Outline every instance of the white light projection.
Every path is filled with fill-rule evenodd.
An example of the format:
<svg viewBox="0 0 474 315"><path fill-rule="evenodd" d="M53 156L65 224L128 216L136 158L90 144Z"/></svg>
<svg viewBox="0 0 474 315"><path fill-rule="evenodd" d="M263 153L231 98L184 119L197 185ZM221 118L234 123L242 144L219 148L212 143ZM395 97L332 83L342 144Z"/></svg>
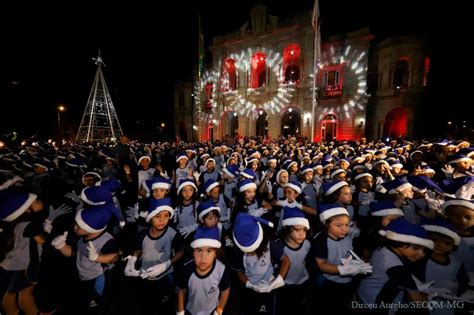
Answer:
<svg viewBox="0 0 474 315"><path fill-rule="evenodd" d="M367 76L367 60L365 51L360 52L352 47L350 44L341 50L345 51L339 57L336 54L333 46L328 51L322 52L321 61L319 65L320 70L327 66L338 64L345 64L346 77L351 74L346 72L352 72L353 77L355 78L355 83L353 87L354 91L353 95L344 103L337 106L325 107L319 116L320 121L325 115L336 112L339 115L343 115L347 119L357 111L364 110L367 102L366 88L367 84L366 80Z"/></svg>
<svg viewBox="0 0 474 315"><path fill-rule="evenodd" d="M233 53L228 57L234 60L237 73L245 73L251 69L251 60L253 55L258 52L263 52L266 56L266 66L278 80L278 87L276 91L269 87L267 88L263 87L254 89L250 88L242 89L243 94L238 87L236 90L224 93L224 96L227 104L227 109L236 112L240 115L249 116L255 109L259 108L264 110L270 114L276 114L289 104L296 86L295 84L284 84L280 73L283 62L283 58L281 54L265 47L255 47L246 49L238 53ZM217 105L216 101L218 91L219 73L218 69L204 71L201 82L196 82L194 89L196 92L194 95L196 107L195 115L201 119L211 120L214 112L209 113L202 112L201 105L202 94L205 90L206 84L213 83L214 87L211 102L213 110ZM228 85L227 78L223 77L221 80L224 86Z"/></svg>

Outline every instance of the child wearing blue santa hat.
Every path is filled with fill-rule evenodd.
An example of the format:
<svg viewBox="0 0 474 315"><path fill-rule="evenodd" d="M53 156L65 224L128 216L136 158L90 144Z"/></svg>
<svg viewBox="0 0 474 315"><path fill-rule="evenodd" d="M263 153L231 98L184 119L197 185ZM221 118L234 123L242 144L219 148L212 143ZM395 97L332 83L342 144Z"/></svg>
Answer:
<svg viewBox="0 0 474 315"><path fill-rule="evenodd" d="M254 314L263 313L274 314L279 312L275 307L277 301L275 291L285 284L284 279L289 269L290 265L289 259L284 252L283 244L269 240L263 231L270 227L274 227L272 223L264 219L243 213L239 213L235 221L233 234L234 242L237 248L231 261L231 267L236 273L239 280L245 287L242 292L242 300L246 302L242 304L244 314ZM278 274L275 274L274 264L279 264Z"/></svg>
<svg viewBox="0 0 474 315"><path fill-rule="evenodd" d="M420 302L421 308L416 309L416 312L427 312L428 303L422 304L428 300L430 284L426 284L416 277L413 270L417 268L413 267L424 259L427 250L432 250L434 246L433 241L430 240L425 229L419 225L411 223L404 219L397 219L390 222L385 229L380 231L386 238L384 246L377 249L373 254L370 260L373 270L370 276L361 280L357 290L358 299L372 310L376 310L382 314L389 314L390 311L398 311L396 306L400 303ZM381 305L386 305L390 303L395 306L391 309L387 308L382 309Z"/></svg>
<svg viewBox="0 0 474 315"><path fill-rule="evenodd" d="M177 201L177 205L175 209L175 213L174 220L176 224L176 228L179 230L184 229L195 230L194 226L196 225L197 221L197 210L199 203L197 196L197 187L193 179L181 179L177 189L178 200Z"/></svg>
<svg viewBox="0 0 474 315"><path fill-rule="evenodd" d="M309 222L302 211L296 208L284 207L283 218L282 222L283 230L282 240L284 244L284 251L290 261L290 267L285 279L286 286L283 289L281 296L281 314L291 314L292 311L296 314L305 314L309 304L310 280L310 276L307 269L307 261L311 247L311 243L307 239L307 231L310 227Z"/></svg>
<svg viewBox="0 0 474 315"><path fill-rule="evenodd" d="M216 258L217 251L221 246L219 232L216 226L211 227L199 226L195 234L193 242L191 244L193 251L193 259L184 265L184 270L177 277L177 306L176 315L193 314L205 314L222 315L230 293L230 284L228 274L228 270L224 264Z"/></svg>
<svg viewBox="0 0 474 315"><path fill-rule="evenodd" d="M107 290L110 280L110 270L112 266L119 258L119 248L113 236L106 231L107 225L116 209L112 203L94 206L80 210L76 213L74 230L78 238L77 243L70 245L66 243L68 234L67 231L53 239L51 245L62 253L64 256L69 257L76 255L76 266L81 284L80 310L86 313L90 308L99 306L102 311L106 306L103 302L107 294Z"/></svg>
<svg viewBox="0 0 474 315"><path fill-rule="evenodd" d="M352 238L349 234L349 214L347 210L339 204L320 204L319 210L320 212L319 217L321 222L324 226L324 230L316 236L312 244L313 254L318 268L322 274L320 277L319 286L321 290L321 300L324 305L323 309L339 314L346 314L348 305L352 298L354 292L353 277L360 274L366 274L371 272L372 268L369 264L359 260L352 256Z"/></svg>
<svg viewBox="0 0 474 315"><path fill-rule="evenodd" d="M172 303L173 299L173 266L184 256L184 248L183 241L179 233L169 225L174 214L174 210L171 205L171 201L168 197L164 199L151 200L146 219L150 226L148 229L144 230L139 233L135 250L131 256L127 256L128 262L124 271L125 275L131 277L141 277L143 280L140 292L141 304L144 314L152 314L172 312L173 307ZM138 271L135 264L138 259L141 267Z"/></svg>
<svg viewBox="0 0 474 315"><path fill-rule="evenodd" d="M267 201L261 198L257 194L257 185L250 179L246 179L239 182L238 186L239 190L237 201L232 213L231 222L234 222L237 214L243 212L257 217L266 216L268 212L273 207Z"/></svg>
<svg viewBox="0 0 474 315"><path fill-rule="evenodd" d="M38 270L32 270L31 267L36 267L31 263L39 260L39 252L38 246L44 243L43 230L41 224L36 224L31 219L31 215L43 209L43 203L37 200L37 195L35 194L16 191L13 187L3 191L0 202L0 219L3 223L0 227L0 292L3 298L2 304L3 308L7 314L16 314L22 311L26 314L36 314L38 310L33 294L33 290L37 280L36 275Z"/></svg>
<svg viewBox="0 0 474 315"><path fill-rule="evenodd" d="M214 204L214 205L220 209L220 223L221 221L228 230L230 223L230 215L231 211L230 206L231 206L230 201L221 191L221 187L220 183L212 179L207 180L202 187L203 190L204 200L211 200Z"/></svg>
<svg viewBox="0 0 474 315"><path fill-rule="evenodd" d="M427 232L429 237L434 242L434 247L425 263L424 274L426 283L433 282L433 287L430 289L438 294L437 299L446 300L456 300L463 294L467 287L469 280L468 275L466 274L464 266L457 256L452 255L456 250L460 242L460 237L455 231L453 226L447 220L439 218L422 218L420 223ZM445 308L447 309L433 309L432 314L454 314L454 309Z"/></svg>

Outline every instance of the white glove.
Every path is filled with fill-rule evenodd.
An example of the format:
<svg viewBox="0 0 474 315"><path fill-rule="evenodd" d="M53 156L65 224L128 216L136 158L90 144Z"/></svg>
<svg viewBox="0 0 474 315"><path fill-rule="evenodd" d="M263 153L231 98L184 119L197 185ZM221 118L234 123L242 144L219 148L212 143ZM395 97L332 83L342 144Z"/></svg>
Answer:
<svg viewBox="0 0 474 315"><path fill-rule="evenodd" d="M125 221L119 221L119 227L122 229L125 227L126 223Z"/></svg>
<svg viewBox="0 0 474 315"><path fill-rule="evenodd" d="M217 313L219 312L215 311L214 310L213 315L222 315L222 313Z"/></svg>
<svg viewBox="0 0 474 315"><path fill-rule="evenodd" d="M450 164L448 164L444 166L441 170L442 170L446 177L447 178L451 178L453 177L454 169Z"/></svg>
<svg viewBox="0 0 474 315"><path fill-rule="evenodd" d="M125 277L126 276L132 277L136 277L140 276L140 271L135 269L135 264L137 260L137 257L135 256L130 255L126 257L125 260L128 260L127 264L124 270Z"/></svg>
<svg viewBox="0 0 474 315"><path fill-rule="evenodd" d="M139 217L138 208L138 203L135 203L134 206L129 206L125 212L126 218L126 222L132 223L137 221L135 220Z"/></svg>
<svg viewBox="0 0 474 315"><path fill-rule="evenodd" d="M467 273L470 280L468 284L468 286L474 287L474 272L469 272Z"/></svg>
<svg viewBox="0 0 474 315"><path fill-rule="evenodd" d="M474 304L474 290L468 290L462 294L460 298L463 301L467 303Z"/></svg>
<svg viewBox="0 0 474 315"><path fill-rule="evenodd" d="M49 210L49 214L46 220L44 221L43 225L43 229L47 234L51 233L52 229L52 224L55 219L60 216L64 214L68 213L72 211L72 208L67 205L63 203L58 208L54 209L52 205L50 205Z"/></svg>
<svg viewBox="0 0 474 315"><path fill-rule="evenodd" d="M425 198L424 198L427 203L429 209L433 210L439 213L442 213L442 205L444 202L444 200L439 198L436 193L428 190L426 193Z"/></svg>
<svg viewBox="0 0 474 315"><path fill-rule="evenodd" d="M181 228L178 229L181 235L185 238L187 237L197 229L198 225L199 224L195 223L194 224Z"/></svg>
<svg viewBox="0 0 474 315"><path fill-rule="evenodd" d="M222 216L219 218L219 222L225 222L230 220L230 217L228 216Z"/></svg>
<svg viewBox="0 0 474 315"><path fill-rule="evenodd" d="M256 210L251 210L247 213L250 215L256 217L260 217L267 212L268 212L268 210L262 207L263 208L260 208Z"/></svg>
<svg viewBox="0 0 474 315"><path fill-rule="evenodd" d="M89 240L87 248L88 252L88 256L89 260L93 261L94 263L98 259L99 255L97 252L97 251L93 242Z"/></svg>
<svg viewBox="0 0 474 315"><path fill-rule="evenodd" d="M167 260L167 261L163 263L157 264L141 272L141 277L144 279L149 278L153 278L157 277L168 269L171 265L171 261L169 260Z"/></svg>
<svg viewBox="0 0 474 315"><path fill-rule="evenodd" d="M148 212L146 211L140 211L139 213L139 217L141 217L146 219L146 218L148 214Z"/></svg>
<svg viewBox="0 0 474 315"><path fill-rule="evenodd" d="M352 224L349 226L349 230L348 233L351 238L354 239L358 237L359 237L360 233L360 229Z"/></svg>
<svg viewBox="0 0 474 315"><path fill-rule="evenodd" d="M52 240L51 245L57 249L59 250L60 249L66 245L66 241L68 233L66 230L63 234L56 237Z"/></svg>
<svg viewBox="0 0 474 315"><path fill-rule="evenodd" d="M178 311L177 310L176 315L185 315L185 311L184 310L182 311Z"/></svg>
<svg viewBox="0 0 474 315"><path fill-rule="evenodd" d="M75 191L73 190L70 192L65 194L64 196L70 199L76 203L80 203L81 201L79 197Z"/></svg>
<svg viewBox="0 0 474 315"><path fill-rule="evenodd" d="M255 285L253 284L249 281L247 281L246 284L246 288L248 288L260 293L264 293L269 291L268 290L269 285L267 284L263 284Z"/></svg>
<svg viewBox="0 0 474 315"><path fill-rule="evenodd" d="M375 200L375 194L372 192L367 192L369 193L365 194L364 195L365 198L362 200L360 202L361 205L368 205Z"/></svg>
<svg viewBox="0 0 474 315"><path fill-rule="evenodd" d="M225 239L225 246L228 247L234 247L234 243L230 238L226 238L228 239Z"/></svg>
<svg viewBox="0 0 474 315"><path fill-rule="evenodd" d="M350 257L345 260L344 260L342 265L338 265L337 267L341 276L354 276L358 274L364 273L364 274L373 272L372 271L372 266L368 263L361 263L358 261L354 261L353 263L353 258L351 255Z"/></svg>
<svg viewBox="0 0 474 315"><path fill-rule="evenodd" d="M270 290L269 292L273 290L277 289L285 285L285 282L282 276L280 275L278 275L270 284Z"/></svg>
<svg viewBox="0 0 474 315"><path fill-rule="evenodd" d="M278 200L280 199L276 200L275 204L278 206L283 207L287 205L288 203L286 199L284 200Z"/></svg>
<svg viewBox="0 0 474 315"><path fill-rule="evenodd" d="M351 185L349 186L351 193L351 194L355 192L356 188L355 185Z"/></svg>

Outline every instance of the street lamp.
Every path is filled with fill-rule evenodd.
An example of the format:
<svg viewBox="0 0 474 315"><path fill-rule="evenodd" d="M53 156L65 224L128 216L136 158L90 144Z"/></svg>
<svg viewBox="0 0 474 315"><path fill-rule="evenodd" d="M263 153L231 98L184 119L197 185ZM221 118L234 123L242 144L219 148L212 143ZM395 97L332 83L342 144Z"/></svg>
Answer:
<svg viewBox="0 0 474 315"><path fill-rule="evenodd" d="M59 130L61 130L60 121L60 114L66 110L65 106L64 105L60 105L57 107L58 115L58 126Z"/></svg>

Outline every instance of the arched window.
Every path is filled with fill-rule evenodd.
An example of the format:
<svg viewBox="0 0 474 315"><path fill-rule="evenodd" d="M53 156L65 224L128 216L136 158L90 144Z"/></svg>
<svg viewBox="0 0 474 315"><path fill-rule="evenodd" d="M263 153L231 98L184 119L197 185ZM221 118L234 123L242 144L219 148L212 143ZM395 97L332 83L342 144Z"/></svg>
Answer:
<svg viewBox="0 0 474 315"><path fill-rule="evenodd" d="M266 84L266 56L265 54L261 52L257 52L252 56L251 65L251 69L250 88L256 88L267 85Z"/></svg>
<svg viewBox="0 0 474 315"><path fill-rule="evenodd" d="M407 133L408 120L407 119L408 114L405 108L400 107L394 109L387 114L385 118L384 137L398 138L399 137L406 137Z"/></svg>
<svg viewBox="0 0 474 315"><path fill-rule="evenodd" d="M300 133L301 117L299 113L291 108L283 115L281 122L281 134L285 136L285 137L289 135L297 135Z"/></svg>
<svg viewBox="0 0 474 315"><path fill-rule="evenodd" d="M299 84L300 76L300 63L301 50L298 44L290 44L283 50L283 83L285 84L292 83Z"/></svg>
<svg viewBox="0 0 474 315"><path fill-rule="evenodd" d="M404 88L408 87L409 73L409 65L408 61L404 58L399 60L398 60L395 65L395 70L393 80L393 86L398 89Z"/></svg>
<svg viewBox="0 0 474 315"><path fill-rule="evenodd" d="M212 82L210 82L205 85L205 110L207 111L211 111L212 109L212 103L211 101L213 97L213 90L214 86Z"/></svg>
<svg viewBox="0 0 474 315"><path fill-rule="evenodd" d="M222 86L223 91L235 91L237 87L236 68L234 59L229 58L225 60L223 65Z"/></svg>

